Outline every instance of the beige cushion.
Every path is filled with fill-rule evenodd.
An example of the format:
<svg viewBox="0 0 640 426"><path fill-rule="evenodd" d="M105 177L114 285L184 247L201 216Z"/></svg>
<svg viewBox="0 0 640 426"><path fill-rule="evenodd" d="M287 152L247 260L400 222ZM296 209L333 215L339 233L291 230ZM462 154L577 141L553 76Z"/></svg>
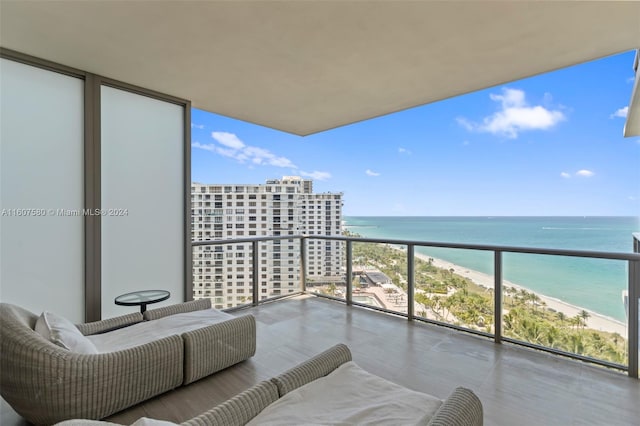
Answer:
<svg viewBox="0 0 640 426"><path fill-rule="evenodd" d="M87 354L97 354L98 352L94 344L81 333L73 323L63 317L47 311L44 311L38 319L36 323L35 330L46 339L57 345L76 353Z"/></svg>
<svg viewBox="0 0 640 426"><path fill-rule="evenodd" d="M424 393L414 391L363 370L352 361L343 364L327 376L319 378L291 391L267 407L249 422L246 426L353 425L409 425L426 424L444 402L440 399Z"/></svg>
<svg viewBox="0 0 640 426"><path fill-rule="evenodd" d="M122 425L114 423L103 421L89 420L83 419L75 419L61 422L55 424L55 426L122 426ZM131 426L178 426L178 424L167 421L151 419L149 418L143 417L138 419L138 420L131 424Z"/></svg>

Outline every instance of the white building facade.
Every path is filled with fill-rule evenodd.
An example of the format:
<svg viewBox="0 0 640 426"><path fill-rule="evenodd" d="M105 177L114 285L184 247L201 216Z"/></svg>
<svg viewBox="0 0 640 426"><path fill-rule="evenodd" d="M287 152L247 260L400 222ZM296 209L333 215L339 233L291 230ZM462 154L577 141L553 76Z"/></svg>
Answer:
<svg viewBox="0 0 640 426"><path fill-rule="evenodd" d="M286 176L281 179L269 180L264 184L250 184L224 185L191 183L192 241L226 240L271 236L292 236L305 235L310 237L306 243L307 256L306 275L308 283L332 282L344 280L343 260L344 256L343 242L313 239L313 235L324 236L341 236L342 212L342 193L313 193L313 181L294 176ZM213 306L220 309L252 302L252 284L254 269L251 243L225 244L195 247L193 251L193 278L194 298L211 298ZM300 240L291 238L259 243L258 270L259 276L258 293L260 300L296 292L301 289L300 262Z"/></svg>

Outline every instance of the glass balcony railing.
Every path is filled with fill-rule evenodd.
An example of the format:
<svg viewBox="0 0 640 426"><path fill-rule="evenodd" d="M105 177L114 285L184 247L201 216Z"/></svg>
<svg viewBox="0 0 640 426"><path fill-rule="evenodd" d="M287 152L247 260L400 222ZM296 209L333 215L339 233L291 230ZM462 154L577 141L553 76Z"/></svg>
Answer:
<svg viewBox="0 0 640 426"><path fill-rule="evenodd" d="M638 351L639 329L638 302L640 295L640 234L634 234L634 253L622 253L445 243L336 236L284 236L193 242L194 298L210 297L217 308L231 309L304 293L341 301L349 305L367 308L489 337L497 343L509 342L626 371L632 377L638 377ZM616 309L625 304L626 320L584 308L579 302L573 304L532 291L506 280L505 275L515 282L524 269L536 272L527 276L538 280L536 288L554 287L554 294L566 292L579 300L581 295L593 301L593 293L607 305ZM611 269L620 282L590 282L566 272L586 268ZM462 253L474 259L475 269L467 269L439 259L454 258ZM565 273L559 275L552 262L563 262Z"/></svg>

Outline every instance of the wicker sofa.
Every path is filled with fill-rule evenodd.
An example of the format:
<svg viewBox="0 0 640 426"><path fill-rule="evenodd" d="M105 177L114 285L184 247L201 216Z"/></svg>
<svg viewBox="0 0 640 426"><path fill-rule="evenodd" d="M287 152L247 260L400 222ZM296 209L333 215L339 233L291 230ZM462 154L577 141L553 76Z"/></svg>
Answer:
<svg viewBox="0 0 640 426"><path fill-rule="evenodd" d="M249 424L264 425L335 424L365 424L370 422L331 416L336 412L336 407L319 404L317 400L313 399L306 401L303 395L290 396L328 377L351 362L351 351L343 344L339 344L271 379L260 383L200 415L181 424L181 426L241 426ZM471 390L459 387L446 399L442 401L425 394L421 395L437 401L436 410L426 415L421 415L410 421L405 418L375 420L375 424L418 424L430 426L483 426L483 410L481 402ZM328 414L320 423L317 418L306 417L309 413L302 410L296 418L281 417L277 420L262 417L266 412L280 409L276 405L294 405L301 402L308 403L305 407L314 407L316 412L321 411ZM175 425L170 422L141 418L131 426L160 426ZM88 422L84 420L63 421L59 426L115 425L114 423L98 422ZM390 404L377 406L378 413L385 414L390 405L398 405L393 400ZM350 403L348 397L340 402L344 405ZM354 411L358 411L357 403L352 403L355 407ZM338 392L341 390L333 388L330 392ZM369 404L378 404L375 399ZM340 400L343 396L337 396L335 400ZM363 384L355 382L356 386ZM373 378L381 379L369 374ZM407 390L407 392L420 393ZM403 388L394 384L398 388Z"/></svg>
<svg viewBox="0 0 640 426"><path fill-rule="evenodd" d="M236 317L181 334L174 334L130 348L106 353L77 353L54 344L35 331L38 316L16 305L0 303L0 395L23 417L34 424L50 424L72 418L100 419L164 392L194 381L253 356L256 348L256 327L254 317L249 315ZM173 315L203 310L211 307L209 298L146 311L145 315L134 313L106 320L76 325L82 335L87 336L113 332Z"/></svg>

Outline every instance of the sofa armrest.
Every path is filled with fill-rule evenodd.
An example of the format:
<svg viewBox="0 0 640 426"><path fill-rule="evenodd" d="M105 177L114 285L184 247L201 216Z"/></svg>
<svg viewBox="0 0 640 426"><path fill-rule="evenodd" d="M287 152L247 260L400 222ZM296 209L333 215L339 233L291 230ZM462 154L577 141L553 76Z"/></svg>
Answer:
<svg viewBox="0 0 640 426"><path fill-rule="evenodd" d="M278 399L278 391L276 385L268 381L263 381L219 405L196 417L183 423L182 426L241 426L247 423L261 412L265 408Z"/></svg>
<svg viewBox="0 0 640 426"><path fill-rule="evenodd" d="M76 326L83 335L90 335L102 333L127 326L140 322L144 319L140 312L136 312L112 318L83 324L76 324Z"/></svg>
<svg viewBox="0 0 640 426"><path fill-rule="evenodd" d="M147 321L154 320L171 315L207 309L211 309L211 299L206 298L172 305L146 311L142 317Z"/></svg>
<svg viewBox="0 0 640 426"><path fill-rule="evenodd" d="M127 426L121 424L104 421L95 420L81 419L73 419L71 420L66 420L55 424L54 426Z"/></svg>
<svg viewBox="0 0 640 426"><path fill-rule="evenodd" d="M182 382L183 372L183 342L180 336L174 335L132 348L109 353L93 354L80 354L71 352L46 341L33 333L33 338L21 345L9 344L7 339L2 339L2 370L1 383L2 397L23 417L34 424L50 424L69 419L100 419L179 386Z"/></svg>
<svg viewBox="0 0 640 426"><path fill-rule="evenodd" d="M191 331L183 333L185 365L184 374L184 384L187 384L249 358L255 354L256 348L256 325L255 318L251 315L244 315Z"/></svg>
<svg viewBox="0 0 640 426"><path fill-rule="evenodd" d="M442 404L428 423L429 426L483 426L483 408L481 402L474 392L466 388L458 387L454 391Z"/></svg>
<svg viewBox="0 0 640 426"><path fill-rule="evenodd" d="M343 344L337 344L331 348L315 356L293 368L271 379L273 383L277 386L280 397L297 388L319 378L327 375L344 363L352 360L351 352L347 346Z"/></svg>

